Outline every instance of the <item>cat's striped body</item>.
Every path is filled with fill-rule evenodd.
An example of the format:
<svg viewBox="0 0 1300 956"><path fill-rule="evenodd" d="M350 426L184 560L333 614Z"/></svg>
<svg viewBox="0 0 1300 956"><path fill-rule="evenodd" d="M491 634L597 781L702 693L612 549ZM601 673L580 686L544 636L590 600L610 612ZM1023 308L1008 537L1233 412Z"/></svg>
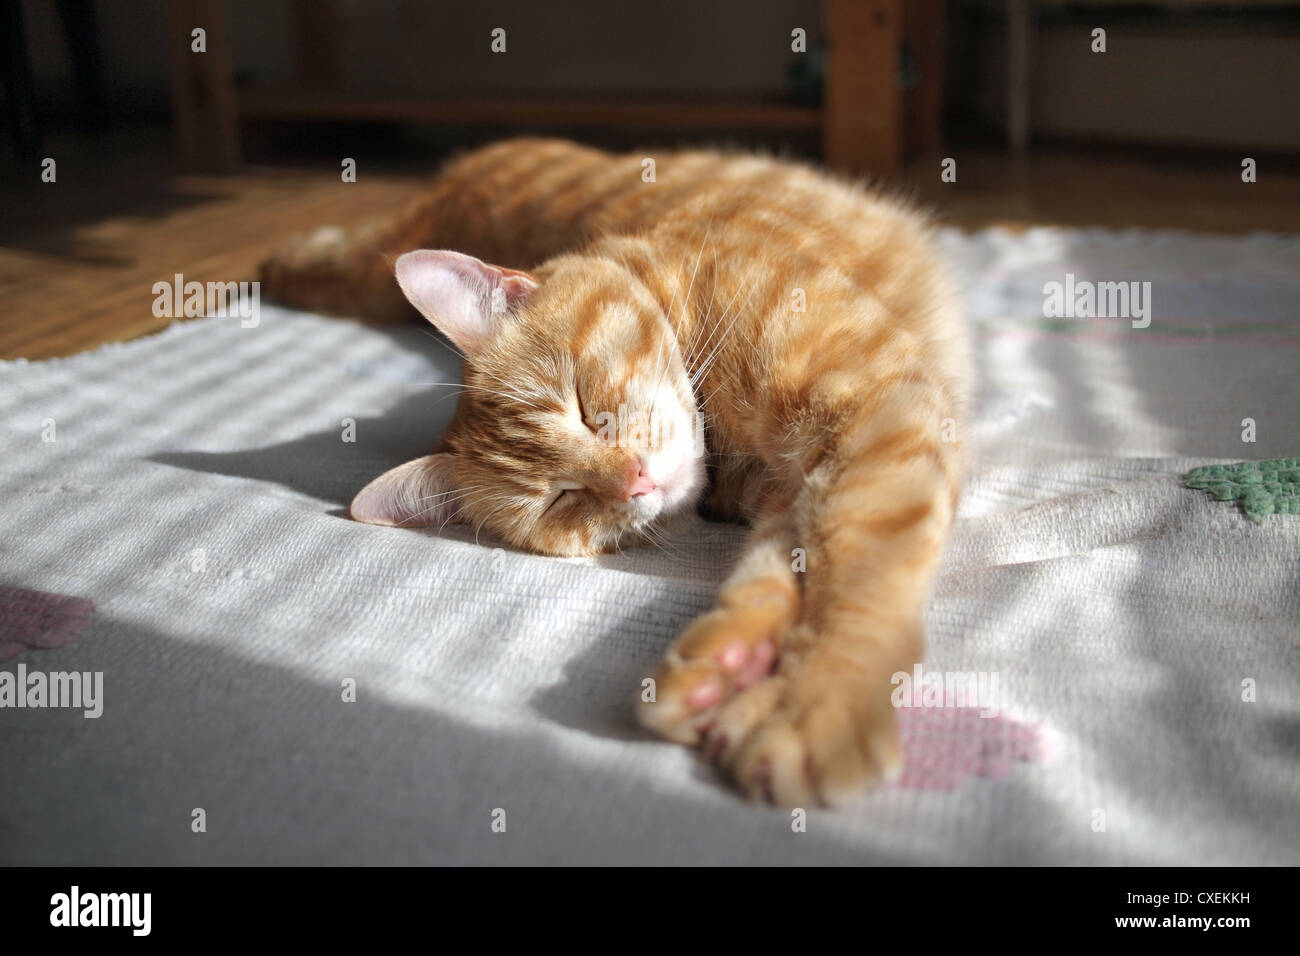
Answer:
<svg viewBox="0 0 1300 956"><path fill-rule="evenodd" d="M469 365L500 381L528 350L564 349L578 357L575 368L542 363L513 385L532 406L564 405L571 385L548 389L548 375L577 382L580 403L610 406L649 391L670 394L705 423L714 509L746 518L755 526L750 547L721 592L717 609L693 623L670 652L642 721L675 740L702 741L747 791L788 803L838 799L899 764L889 696L891 673L910 669L921 653L921 614L954 510L961 481L960 441L969 384L965 331L922 220L905 206L790 163L706 152L613 156L558 141L520 141L475 152L451 165L408 215L349 237L325 235L286 251L263 272L272 293L297 305L388 318L405 313L388 264L392 256L416 248L448 248L530 273L534 286L518 289L522 330L506 329L483 351L468 350ZM675 451L660 458L577 445L543 415L467 394L442 448L459 464L476 455L523 486L540 470L591 497L568 523L505 507L482 522L517 544L560 554L606 548L616 522L632 520L616 501L637 479L654 489L658 470L673 471L663 488L695 493L697 485ZM409 259L406 294L445 331L443 292L412 291L423 275ZM653 158L654 180L642 175Z"/></svg>

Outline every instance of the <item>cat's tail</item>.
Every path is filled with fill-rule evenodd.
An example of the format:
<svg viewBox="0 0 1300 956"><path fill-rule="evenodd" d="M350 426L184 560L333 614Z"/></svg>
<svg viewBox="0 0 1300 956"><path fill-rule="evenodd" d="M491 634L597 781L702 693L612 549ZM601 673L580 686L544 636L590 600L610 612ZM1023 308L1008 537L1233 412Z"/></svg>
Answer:
<svg viewBox="0 0 1300 956"><path fill-rule="evenodd" d="M373 323L399 323L414 314L395 281L393 265L399 254L420 245L419 227L426 211L418 201L397 215L373 219L346 230L330 225L289 241L260 265L261 292L272 301L294 308L358 319Z"/></svg>

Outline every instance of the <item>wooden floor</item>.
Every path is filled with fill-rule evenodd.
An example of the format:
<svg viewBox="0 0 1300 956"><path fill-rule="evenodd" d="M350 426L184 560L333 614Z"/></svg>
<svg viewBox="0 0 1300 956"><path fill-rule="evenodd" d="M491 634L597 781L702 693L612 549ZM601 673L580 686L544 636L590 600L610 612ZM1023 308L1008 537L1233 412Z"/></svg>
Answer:
<svg viewBox="0 0 1300 956"><path fill-rule="evenodd" d="M916 198L936 209L945 221L968 230L998 225L1019 228L1035 225L1092 226L1111 228L1175 229L1236 234L1258 231L1300 233L1300 165L1260 159L1257 183L1241 182L1240 156L1059 146L1035 148L1028 158L1018 160L999 150L954 150L946 154L957 158L957 183L942 183L939 174L941 155L912 162L902 178Z"/></svg>
<svg viewBox="0 0 1300 956"><path fill-rule="evenodd" d="M59 182L3 197L10 214L0 241L0 287L6 308L0 313L0 358L41 359L66 355L155 332L173 320L153 316L154 284L181 273L187 281L237 281L255 278L258 263L288 236L326 224L342 225L398 207L420 188L417 177L360 174L357 183L342 183L336 172L257 169L226 177L178 177L165 169L143 170L128 159L116 174L97 165L97 175L76 178L77 169L61 165ZM900 181L904 189L937 209L942 220L968 230L996 224L1018 228L1039 224L1171 228L1237 233L1259 230L1300 232L1300 174L1260 170L1260 182L1245 185L1230 162L1167 160L1070 151L1044 151L1020 163L996 150L956 151L958 182L941 182L938 155L913 162Z"/></svg>
<svg viewBox="0 0 1300 956"><path fill-rule="evenodd" d="M228 177L178 177L166 185L177 202L176 208L147 218L127 213L81 225L68 232L42 235L20 246L0 246L0 289L7 307L0 315L0 358L39 359L70 355L107 343L135 338L164 329L174 319L154 316L154 284L182 274L187 282L255 280L258 264L289 236L329 223L344 224L400 207L419 187L409 180L372 179L344 185L336 175L255 173Z"/></svg>

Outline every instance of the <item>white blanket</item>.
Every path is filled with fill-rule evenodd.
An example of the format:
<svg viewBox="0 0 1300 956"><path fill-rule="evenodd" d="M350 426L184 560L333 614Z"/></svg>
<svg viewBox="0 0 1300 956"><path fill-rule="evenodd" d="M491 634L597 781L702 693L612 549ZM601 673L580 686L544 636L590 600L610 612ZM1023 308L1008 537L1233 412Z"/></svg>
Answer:
<svg viewBox="0 0 1300 956"><path fill-rule="evenodd" d="M789 811L743 804L693 752L640 734L631 716L640 683L686 620L705 609L743 534L731 526L703 525L665 552L650 548L595 560L560 560L515 553L465 531L429 532L360 526L341 517L349 496L385 467L428 450L452 408L456 363L443 344L416 327L382 330L264 307L256 329L232 319L195 319L150 338L64 360L0 365L0 649L20 650L2 670L103 672L102 717L71 708L0 708L0 862L7 863L887 863L1300 863L1300 515L1250 522L1236 505L1181 486L1180 474L1209 462L1300 456L1300 238L1036 230L943 236L969 305L982 384L971 436L977 460L929 612L929 669L997 675L998 715L942 707L901 712L907 755L903 779L838 812L808 808L806 832L795 832ZM1081 279L1151 281L1152 322L1043 318L1043 285Z"/></svg>

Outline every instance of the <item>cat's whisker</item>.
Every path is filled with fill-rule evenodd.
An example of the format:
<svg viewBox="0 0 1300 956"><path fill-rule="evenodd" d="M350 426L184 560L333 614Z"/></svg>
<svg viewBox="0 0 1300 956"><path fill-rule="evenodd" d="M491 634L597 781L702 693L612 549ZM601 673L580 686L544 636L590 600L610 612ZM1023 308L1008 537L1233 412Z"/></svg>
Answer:
<svg viewBox="0 0 1300 956"><path fill-rule="evenodd" d="M466 498L470 498L475 492L467 491L458 497L443 501L439 501L423 509L408 516L398 523L399 527L408 526L412 522L426 514L444 506Z"/></svg>
<svg viewBox="0 0 1300 956"><path fill-rule="evenodd" d="M454 512L446 517L439 526L438 532L440 535L449 523L450 523L464 511L468 504L466 504L459 508Z"/></svg>
<svg viewBox="0 0 1300 956"><path fill-rule="evenodd" d="M665 548L658 543L648 529L642 529L638 532L643 540L662 552L671 559L680 560L680 556L669 553Z"/></svg>
<svg viewBox="0 0 1300 956"><path fill-rule="evenodd" d="M686 292L682 299L681 316L678 325L687 317L687 311L690 305L690 295L693 290L704 248L707 243L711 229L711 219L698 251Z"/></svg>
<svg viewBox="0 0 1300 956"><path fill-rule="evenodd" d="M509 393L480 386L470 385L462 383L430 383L432 386L475 390L497 395L527 405L540 411L547 411L542 407L515 393Z"/></svg>
<svg viewBox="0 0 1300 956"><path fill-rule="evenodd" d="M466 508L475 503L484 503L494 501L503 501L503 505L489 512L479 523L478 528L512 503L511 497L499 492L487 492L479 497L476 502L471 500L446 518L440 526L439 531L445 528L447 524L464 512Z"/></svg>
<svg viewBox="0 0 1300 956"><path fill-rule="evenodd" d="M463 355L450 346L431 330L419 328L420 331L428 336L456 357L463 360ZM502 386L503 388L510 389L510 384L501 379L486 369L476 366L472 366L478 371L492 379Z"/></svg>
<svg viewBox="0 0 1300 956"><path fill-rule="evenodd" d="M719 319L717 324L718 328L729 313L732 319L727 328L723 337L711 351L697 371L693 379L702 378L719 356L726 339L737 326L737 321L748 309L752 301L756 288L752 283L743 283L736 291L723 314ZM731 309L736 299L745 288L750 289L743 305L732 314ZM743 332L751 346L755 344L752 338L748 338L748 332Z"/></svg>
<svg viewBox="0 0 1300 956"><path fill-rule="evenodd" d="M481 531L484 526L497 517L497 515L504 511L515 503L514 499L505 495L498 494L494 496L487 496L487 500L491 500L495 498L505 501L502 505L489 511L481 517L475 524L475 541L476 545L480 543L479 540Z"/></svg>
<svg viewBox="0 0 1300 956"><path fill-rule="evenodd" d="M481 484L482 485L464 487L419 499L426 500L446 495L456 496L437 501L432 505L407 517L397 526L405 526L415 519L439 508L445 507L460 501L465 501L463 505L445 519L439 527L439 532L451 521L468 507L477 501L489 501L503 496L498 492L494 492L491 485Z"/></svg>
<svg viewBox="0 0 1300 956"><path fill-rule="evenodd" d="M470 492L489 487L485 484L483 485L458 487L447 491L437 493L432 495L422 496L416 500L427 500L454 495L458 495L465 492Z"/></svg>
<svg viewBox="0 0 1300 956"><path fill-rule="evenodd" d="M709 394L701 403L701 405L706 406L710 403L716 394L724 389L724 383L720 382Z"/></svg>
<svg viewBox="0 0 1300 956"><path fill-rule="evenodd" d="M710 284L710 296L708 305L704 313L706 320L712 313L717 290L717 275L719 270L718 263L716 242L712 250L713 258L713 280Z"/></svg>
<svg viewBox="0 0 1300 956"><path fill-rule="evenodd" d="M516 390L507 382L485 368L474 365L474 370L488 377L498 384L517 400L525 404L533 404L524 396ZM427 335L458 358L463 358L460 353L450 347L438 336L429 330L420 328L420 331ZM464 387L476 387L465 385L461 383L430 383L436 385L460 384ZM532 405L542 410L540 406Z"/></svg>
<svg viewBox="0 0 1300 956"><path fill-rule="evenodd" d="M689 305L689 298L692 291L702 255L711 233L712 218L707 227L698 252L686 294L683 298L683 314ZM671 352L663 362L663 366L655 389L650 408L650 415L654 412L660 387L671 362ZM667 317L668 328L673 332L674 342L677 345L677 327L673 324L671 308L675 301L675 289L674 298Z"/></svg>
<svg viewBox="0 0 1300 956"><path fill-rule="evenodd" d="M731 316L731 320L722 336L702 362L690 380L693 388L700 382L721 355L722 348L742 313L744 309L739 309ZM745 283L738 287L727 309L720 318L716 327L720 327L723 320L731 310L731 305L739 295L749 284ZM747 306L750 299L746 299ZM750 295L752 299L752 290Z"/></svg>
<svg viewBox="0 0 1300 956"><path fill-rule="evenodd" d="M752 285L747 282L742 282L733 294L722 314L716 321L712 323L708 337L700 348L700 352L711 346L715 336L728 316L732 314L731 310L741 292ZM691 376L692 386L699 379L707 368L710 359L717 354L724 341L720 340L709 352L697 370ZM728 334L743 310L737 310L723 335ZM746 307L748 306L749 298L746 299ZM750 297L753 293L751 288Z"/></svg>
<svg viewBox="0 0 1300 956"><path fill-rule="evenodd" d="M670 558L676 561L685 563L687 558L674 543L662 537L652 528L646 528L642 533L646 540Z"/></svg>
<svg viewBox="0 0 1300 956"><path fill-rule="evenodd" d="M742 283L737 289L720 317L710 325L710 331L706 340L697 348L691 350L692 353L687 363L688 369L702 349L708 348L712 342L717 330L721 325L722 322L730 312L731 308L739 294L748 284L751 290L746 300L745 308L747 309L753 295L754 289L751 283ZM712 295L716 290L718 283L717 279L716 254L716 246L715 249L715 273L713 279L711 296L709 309L705 315L705 322L707 323L712 310ZM775 231L779 221L773 223L772 227L769 231L760 247L759 254L755 258L760 258L767 245ZM733 316L732 327L736 324ZM753 339L748 340L753 344ZM718 343L720 348L721 342ZM741 313L737 312L737 316Z"/></svg>

